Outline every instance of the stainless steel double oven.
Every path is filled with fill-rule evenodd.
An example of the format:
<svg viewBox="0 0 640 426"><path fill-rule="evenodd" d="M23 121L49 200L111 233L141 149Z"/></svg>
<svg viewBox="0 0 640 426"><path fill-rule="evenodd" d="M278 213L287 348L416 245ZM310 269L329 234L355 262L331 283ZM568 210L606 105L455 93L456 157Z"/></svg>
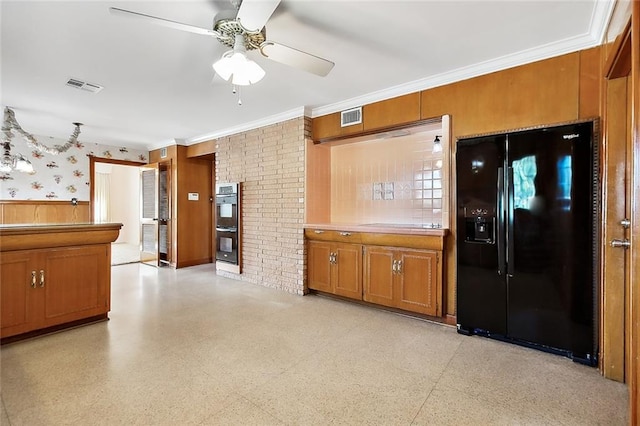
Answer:
<svg viewBox="0 0 640 426"><path fill-rule="evenodd" d="M239 224L239 183L218 183L216 186L216 194L215 198L216 206L216 240L217 244L216 256L216 260L226 262L237 265L239 260L238 251L240 227Z"/></svg>

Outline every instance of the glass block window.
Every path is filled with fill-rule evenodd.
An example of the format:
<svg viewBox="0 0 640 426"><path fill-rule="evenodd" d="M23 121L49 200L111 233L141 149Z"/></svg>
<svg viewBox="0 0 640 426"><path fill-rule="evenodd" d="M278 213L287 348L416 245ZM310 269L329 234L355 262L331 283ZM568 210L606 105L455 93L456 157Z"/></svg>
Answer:
<svg viewBox="0 0 640 426"><path fill-rule="evenodd" d="M414 199L418 200L422 200L422 208L430 210L434 214L440 214L442 211L443 185L443 179L441 165L443 161L431 159L421 162L414 176Z"/></svg>

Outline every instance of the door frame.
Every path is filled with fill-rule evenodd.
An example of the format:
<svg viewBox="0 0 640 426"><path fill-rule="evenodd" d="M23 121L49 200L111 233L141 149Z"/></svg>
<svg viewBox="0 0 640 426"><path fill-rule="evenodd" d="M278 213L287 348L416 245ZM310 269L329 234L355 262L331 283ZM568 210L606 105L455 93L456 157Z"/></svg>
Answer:
<svg viewBox="0 0 640 426"><path fill-rule="evenodd" d="M629 263L626 273L626 293L625 308L626 314L624 338L625 340L626 372L629 394L629 424L634 425L640 424L640 329L640 248L638 244L640 240L640 1L636 0L631 3L631 15L626 27L612 44L612 50L608 57L604 59L604 79L626 76L630 79L627 96L629 141L627 147L627 174L630 188L627 192L629 209L630 229L627 230L630 245L626 254ZM603 108L606 117L607 108Z"/></svg>
<svg viewBox="0 0 640 426"><path fill-rule="evenodd" d="M95 163L105 163L117 165L140 167L148 163L126 160L119 160L88 155L89 159L89 173L90 199L89 203L90 215L90 219L92 223L95 222L95 214L94 210L95 202Z"/></svg>
<svg viewBox="0 0 640 426"><path fill-rule="evenodd" d="M152 162L139 167L140 195L139 193L140 211L140 262L150 266L160 266L159 231L159 175L160 163ZM153 217L150 218L145 216L145 205L146 195L144 180L144 175L147 171L153 173L153 195L152 193L154 208ZM145 228L150 225L153 225L154 251L149 251L144 250L145 246Z"/></svg>
<svg viewBox="0 0 640 426"><path fill-rule="evenodd" d="M631 126L632 154L630 175L631 179L631 203L630 256L630 322L631 326L630 347L630 396L629 400L630 406L630 424L640 424L640 393L638 389L640 381L640 296L640 239L640 1L633 1L631 33L631 91L632 95L631 108Z"/></svg>

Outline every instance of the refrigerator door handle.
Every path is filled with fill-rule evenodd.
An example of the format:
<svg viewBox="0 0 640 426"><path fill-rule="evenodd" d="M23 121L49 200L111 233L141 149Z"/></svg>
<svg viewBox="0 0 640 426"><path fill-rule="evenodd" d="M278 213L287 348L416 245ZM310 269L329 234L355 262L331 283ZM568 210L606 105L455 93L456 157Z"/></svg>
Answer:
<svg viewBox="0 0 640 426"><path fill-rule="evenodd" d="M506 266L505 249L504 222L505 224L504 215L504 167L498 168L497 185L496 210L497 222L493 224L496 231L496 240L498 259L498 275L504 275Z"/></svg>
<svg viewBox="0 0 640 426"><path fill-rule="evenodd" d="M512 167L508 167L506 187L508 192L507 197L507 206L506 210L507 220L507 232L506 236L507 256L506 260L507 266L507 275L513 278L515 258L514 251L514 206L513 169Z"/></svg>

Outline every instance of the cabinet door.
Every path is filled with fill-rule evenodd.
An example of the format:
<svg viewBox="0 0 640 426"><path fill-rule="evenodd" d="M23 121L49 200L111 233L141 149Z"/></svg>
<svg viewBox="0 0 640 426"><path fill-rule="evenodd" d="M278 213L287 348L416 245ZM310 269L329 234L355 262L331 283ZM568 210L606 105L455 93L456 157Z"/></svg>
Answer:
<svg viewBox="0 0 640 426"><path fill-rule="evenodd" d="M368 302L375 303L387 306L395 306L393 283L396 274L393 270L394 251L383 247L367 246L365 252L364 285L364 290L363 299Z"/></svg>
<svg viewBox="0 0 640 426"><path fill-rule="evenodd" d="M109 244L54 249L43 253L42 267L40 269L44 271L43 281L44 299L44 315L42 327L46 327L107 313L109 309L110 299L110 285Z"/></svg>
<svg viewBox="0 0 640 426"><path fill-rule="evenodd" d="M398 308L429 315L436 316L438 312L437 295L437 288L439 273L438 253L432 251L410 250L398 252L397 258L399 261L399 272L396 277L397 279L397 298L396 300Z"/></svg>
<svg viewBox="0 0 640 426"><path fill-rule="evenodd" d="M357 244L339 243L335 243L333 252L336 256L335 263L333 269L332 281L334 286L334 290L336 295L362 300L362 245Z"/></svg>
<svg viewBox="0 0 640 426"><path fill-rule="evenodd" d="M363 130L367 131L369 130L385 128L413 122L420 120L420 104L421 102L420 93L416 92L369 104L363 106Z"/></svg>
<svg viewBox="0 0 640 426"><path fill-rule="evenodd" d="M331 279L331 265L329 261L331 252L331 243L319 241L308 241L308 251L307 255L308 261L307 268L308 288L321 291L333 293L333 289Z"/></svg>
<svg viewBox="0 0 640 426"><path fill-rule="evenodd" d="M0 255L0 305L1 337L6 337L26 332L33 329L34 311L38 307L34 306L37 301L37 289L32 286L32 264L33 252L7 252Z"/></svg>

